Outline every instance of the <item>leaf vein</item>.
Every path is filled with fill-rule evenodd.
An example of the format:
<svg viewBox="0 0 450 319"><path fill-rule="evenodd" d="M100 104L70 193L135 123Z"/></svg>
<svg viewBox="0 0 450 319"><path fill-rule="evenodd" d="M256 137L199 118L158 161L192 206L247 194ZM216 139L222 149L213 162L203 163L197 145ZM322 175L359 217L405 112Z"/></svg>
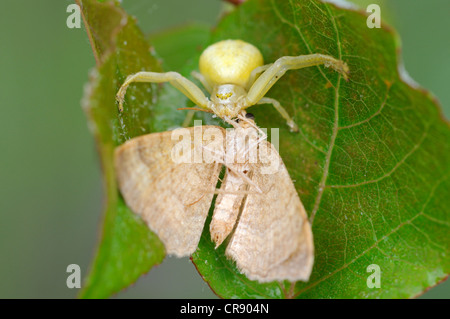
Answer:
<svg viewBox="0 0 450 319"><path fill-rule="evenodd" d="M358 126L370 121L371 120L375 117L379 115L385 107L388 96L390 90L390 86L386 92L386 94L384 100L377 111L367 118L363 120L356 123L351 124L346 126L342 126L337 129L341 130L347 129Z"/></svg>
<svg viewBox="0 0 450 319"><path fill-rule="evenodd" d="M405 163L408 158L421 146L424 140L428 133L429 125L427 125L427 127L421 137L418 143L414 145L410 151L388 172L379 177L375 179L358 183L354 184L340 185L328 185L324 187L331 188L346 188L357 187L369 184L376 183L392 175L401 165Z"/></svg>
<svg viewBox="0 0 450 319"><path fill-rule="evenodd" d="M337 135L339 131L338 129L339 125L339 93L341 77L339 73L338 77L337 84L335 88L334 111L334 122L331 135L330 142L325 160L324 168L321 180L319 184L318 192L316 198L313 209L311 213L310 220L312 226L316 214L320 206L321 200L325 187L328 175L328 171L330 166L331 161L331 157L334 147ZM339 38L339 34L334 18L329 11L329 7L326 7L330 16L333 26L335 30L337 39L338 57L340 60L342 55L341 51L341 47Z"/></svg>

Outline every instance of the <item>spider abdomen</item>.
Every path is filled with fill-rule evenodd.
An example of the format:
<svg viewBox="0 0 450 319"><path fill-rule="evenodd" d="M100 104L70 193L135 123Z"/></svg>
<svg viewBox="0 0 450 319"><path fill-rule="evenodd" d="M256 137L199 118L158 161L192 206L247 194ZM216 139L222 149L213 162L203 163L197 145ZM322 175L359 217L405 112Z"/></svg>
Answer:
<svg viewBox="0 0 450 319"><path fill-rule="evenodd" d="M249 79L251 73L255 68L263 65L263 57L259 50L251 44L240 40L224 40L211 45L202 52L199 63L199 68L201 73L212 86L223 84L233 84L245 87Z"/></svg>

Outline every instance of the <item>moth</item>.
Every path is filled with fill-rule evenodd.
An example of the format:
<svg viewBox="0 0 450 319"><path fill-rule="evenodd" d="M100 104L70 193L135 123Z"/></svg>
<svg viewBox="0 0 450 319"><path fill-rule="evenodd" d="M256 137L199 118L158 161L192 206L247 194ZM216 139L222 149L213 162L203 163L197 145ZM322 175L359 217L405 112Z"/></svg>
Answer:
<svg viewBox="0 0 450 319"><path fill-rule="evenodd" d="M141 136L130 140L117 148L115 152L115 166L120 190L128 206L144 220L152 231L156 233L163 243L168 254L180 257L191 255L197 248L214 194L218 193L210 226L211 238L217 247L226 245L225 255L236 262L238 269L250 279L264 282L288 280L294 282L299 280L308 281L312 269L314 258L314 248L311 228L304 208L280 156L275 148L256 125L251 115L238 115L237 121L230 121L232 129L226 129L216 126L197 126ZM223 165L226 172L219 190L215 189Z"/></svg>

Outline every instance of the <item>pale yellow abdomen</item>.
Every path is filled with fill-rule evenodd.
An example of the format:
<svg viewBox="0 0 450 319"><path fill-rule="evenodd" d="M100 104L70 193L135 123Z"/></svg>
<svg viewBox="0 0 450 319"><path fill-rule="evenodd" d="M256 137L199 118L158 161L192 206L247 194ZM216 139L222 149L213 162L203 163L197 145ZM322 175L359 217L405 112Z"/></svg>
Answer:
<svg viewBox="0 0 450 319"><path fill-rule="evenodd" d="M263 57L259 50L253 45L241 40L225 40L213 44L204 50L200 57L199 66L200 71L203 75L212 85L225 84L236 84L245 87L253 69L263 65Z"/></svg>

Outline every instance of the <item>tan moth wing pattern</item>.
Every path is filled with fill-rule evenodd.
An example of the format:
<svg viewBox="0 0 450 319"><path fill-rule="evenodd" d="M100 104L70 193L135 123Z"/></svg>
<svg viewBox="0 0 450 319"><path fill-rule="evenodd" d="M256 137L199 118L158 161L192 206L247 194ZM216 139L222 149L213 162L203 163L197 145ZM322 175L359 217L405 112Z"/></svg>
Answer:
<svg viewBox="0 0 450 319"><path fill-rule="evenodd" d="M172 131L155 133L133 138L116 149L115 154L115 163L119 187L127 205L145 221L151 230L155 232L164 244L167 253L181 257L190 255L196 250L209 209L221 168L221 164L213 163L177 163L172 160L171 153L178 140L172 140ZM195 127L186 128L193 138ZM221 135L225 130L221 129ZM207 129L208 125L202 128ZM207 144L202 140L203 145Z"/></svg>
<svg viewBox="0 0 450 319"><path fill-rule="evenodd" d="M314 250L312 232L306 213L292 181L280 156L272 144L263 140L259 145L259 155L262 161L252 165L252 180L254 184L249 186L249 193L244 201L241 215L238 220L236 228L229 242L225 254L235 260L238 269L250 279L262 282L268 282L278 280L288 280L293 282L300 280L307 281L311 273L314 260ZM278 160L278 169L273 174L263 174L264 163L273 163ZM258 193L254 185L258 185L263 193Z"/></svg>

